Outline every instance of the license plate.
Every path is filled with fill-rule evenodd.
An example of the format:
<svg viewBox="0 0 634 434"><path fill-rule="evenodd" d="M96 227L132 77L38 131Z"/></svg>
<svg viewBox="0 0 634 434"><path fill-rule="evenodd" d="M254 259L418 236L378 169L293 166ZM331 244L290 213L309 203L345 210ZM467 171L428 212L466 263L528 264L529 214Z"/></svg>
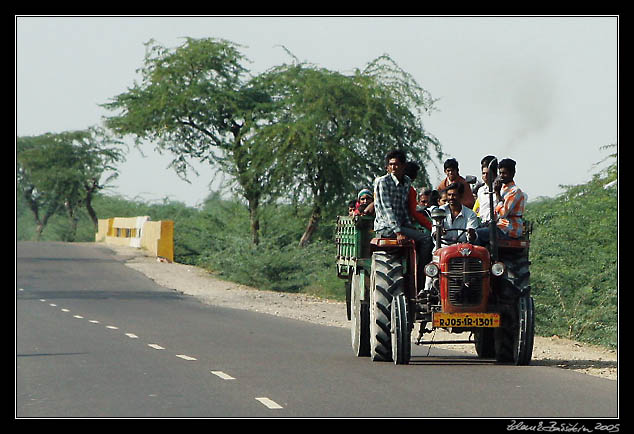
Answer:
<svg viewBox="0 0 634 434"><path fill-rule="evenodd" d="M500 315L497 313L442 313L438 312L433 314L433 327L500 327Z"/></svg>

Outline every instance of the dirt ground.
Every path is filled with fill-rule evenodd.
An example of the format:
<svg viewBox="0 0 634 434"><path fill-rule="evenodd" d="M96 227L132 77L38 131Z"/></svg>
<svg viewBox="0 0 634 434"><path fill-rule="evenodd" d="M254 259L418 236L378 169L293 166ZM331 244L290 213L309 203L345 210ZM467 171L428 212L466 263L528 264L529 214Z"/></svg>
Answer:
<svg viewBox="0 0 634 434"><path fill-rule="evenodd" d="M331 301L299 294L291 294L260 290L221 280L201 268L184 264L163 262L140 249L108 245L102 246L111 250L128 266L142 273L163 287L169 288L184 294L195 296L205 303L232 308L254 311L331 326L348 328L345 303ZM573 341L556 336L548 337L535 336L532 365L550 366L573 370L608 379L617 380L618 366L617 360L618 356L617 351ZM425 341L463 340L468 338L468 334L450 334L442 330L424 336ZM446 348L470 354L475 354L474 344L461 344L441 345L432 345L429 354L433 355L434 348ZM414 340L418 334L418 326L412 334Z"/></svg>

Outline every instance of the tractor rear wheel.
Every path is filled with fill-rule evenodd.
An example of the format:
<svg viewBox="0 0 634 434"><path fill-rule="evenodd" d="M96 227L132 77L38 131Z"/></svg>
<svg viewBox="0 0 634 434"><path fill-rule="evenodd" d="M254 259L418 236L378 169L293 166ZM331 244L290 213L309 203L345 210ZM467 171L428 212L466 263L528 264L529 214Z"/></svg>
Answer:
<svg viewBox="0 0 634 434"><path fill-rule="evenodd" d="M372 258L370 294L370 354L372 361L392 361L391 336L391 309L393 296L398 292L402 292L404 283L403 268L400 255L386 252L374 252Z"/></svg>
<svg viewBox="0 0 634 434"><path fill-rule="evenodd" d="M500 328L496 329L495 334L495 353L496 361L503 363L512 363L516 365L527 365L531 363L534 339L534 305L533 298L529 295L523 295L518 298L514 307L508 312L502 315Z"/></svg>

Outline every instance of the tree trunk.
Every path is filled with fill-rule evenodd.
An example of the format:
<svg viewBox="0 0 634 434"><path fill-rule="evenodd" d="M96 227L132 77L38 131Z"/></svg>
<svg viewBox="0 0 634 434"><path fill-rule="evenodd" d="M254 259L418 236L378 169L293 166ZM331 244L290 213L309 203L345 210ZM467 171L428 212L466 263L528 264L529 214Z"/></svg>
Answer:
<svg viewBox="0 0 634 434"><path fill-rule="evenodd" d="M86 188L86 192L85 205L88 213L94 225L96 231L98 231L98 218L94 209L92 206L92 196L97 188L97 183L93 181L92 186Z"/></svg>
<svg viewBox="0 0 634 434"><path fill-rule="evenodd" d="M321 207L318 205L314 205L312 213L305 231L300 240L299 245L301 247L305 247L311 240L314 233L317 229L321 216Z"/></svg>
<svg viewBox="0 0 634 434"><path fill-rule="evenodd" d="M65 207L66 207L69 219L70 226L70 230L67 241L73 242L75 241L78 222L78 217L75 213L74 207L68 199L65 203Z"/></svg>
<svg viewBox="0 0 634 434"><path fill-rule="evenodd" d="M251 227L252 241L254 245L259 245L259 230L260 228L258 206L259 208L259 195L250 199L248 199L248 203L250 219Z"/></svg>
<svg viewBox="0 0 634 434"><path fill-rule="evenodd" d="M25 191L24 196L29 206L29 207L33 214L36 225L36 241L40 241L45 224L40 218L39 213L39 207L38 203L34 200L32 196L33 192L33 188L30 188Z"/></svg>

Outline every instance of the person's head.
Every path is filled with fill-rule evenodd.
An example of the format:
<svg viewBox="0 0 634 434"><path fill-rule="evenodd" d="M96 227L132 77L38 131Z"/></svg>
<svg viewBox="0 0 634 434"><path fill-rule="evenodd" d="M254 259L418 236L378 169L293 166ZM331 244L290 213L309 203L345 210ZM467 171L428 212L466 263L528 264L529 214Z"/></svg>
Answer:
<svg viewBox="0 0 634 434"><path fill-rule="evenodd" d="M417 178L417 175L420 169L420 167L417 163L412 161L408 161L406 164L405 170L405 174L413 181Z"/></svg>
<svg viewBox="0 0 634 434"><path fill-rule="evenodd" d="M362 205L366 206L371 203L373 202L373 196L372 192L368 189L362 189L358 194L358 202Z"/></svg>
<svg viewBox="0 0 634 434"><path fill-rule="evenodd" d="M499 176L504 184L506 184L512 181L515 175L516 171L516 162L511 159L507 158L502 160L498 164L498 168Z"/></svg>
<svg viewBox="0 0 634 434"><path fill-rule="evenodd" d="M428 189L424 189L419 195L418 200L418 204L424 207L426 207L430 205L430 196L432 192L432 190Z"/></svg>
<svg viewBox="0 0 634 434"><path fill-rule="evenodd" d="M386 154L385 160L387 172L394 175L397 179L401 179L405 173L405 169L407 161L406 156L404 152L400 150L392 150Z"/></svg>
<svg viewBox="0 0 634 434"><path fill-rule="evenodd" d="M462 197L464 193L464 185L459 182L452 183L445 189L447 197L447 201L451 207L462 207L461 203Z"/></svg>
<svg viewBox="0 0 634 434"><path fill-rule="evenodd" d="M356 201L354 200L352 200L348 202L348 214L352 216L355 210L356 205Z"/></svg>
<svg viewBox="0 0 634 434"><path fill-rule="evenodd" d="M459 169L457 160L454 158L449 158L451 159L447 159L444 163L444 171L446 175L450 182L456 181L459 175Z"/></svg>
<svg viewBox="0 0 634 434"><path fill-rule="evenodd" d="M439 203L440 197L440 193L436 190L432 190L429 196L429 201L428 206L437 206L442 205Z"/></svg>
<svg viewBox="0 0 634 434"><path fill-rule="evenodd" d="M496 156L488 155L481 160L481 167L482 179L486 185L488 182L489 171L490 172L493 180L497 175L497 165L495 161L491 166L491 161L496 160Z"/></svg>
<svg viewBox="0 0 634 434"><path fill-rule="evenodd" d="M447 191L448 190L444 189L439 192L438 203L439 205L443 205L447 203Z"/></svg>

